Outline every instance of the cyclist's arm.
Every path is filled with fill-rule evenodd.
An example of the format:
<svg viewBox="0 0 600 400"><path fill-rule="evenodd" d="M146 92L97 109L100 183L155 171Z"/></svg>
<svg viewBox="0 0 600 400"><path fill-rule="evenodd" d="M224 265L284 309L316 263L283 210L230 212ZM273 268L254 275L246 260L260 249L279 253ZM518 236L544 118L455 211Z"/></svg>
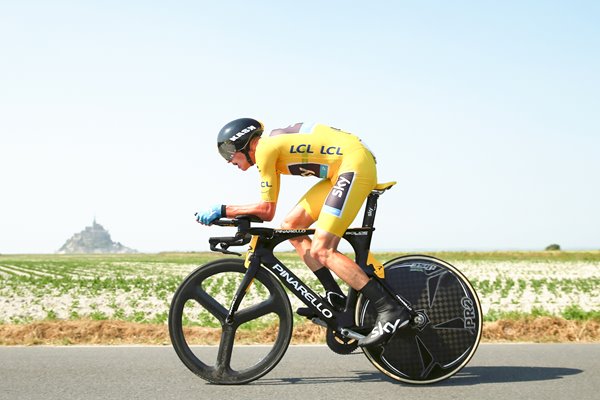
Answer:
<svg viewBox="0 0 600 400"><path fill-rule="evenodd" d="M263 201L254 204L242 205L226 205L226 215L223 217L232 218L241 215L252 215L256 216L260 218L264 221L271 221L275 215L276 207L277 202L268 202Z"/></svg>
<svg viewBox="0 0 600 400"><path fill-rule="evenodd" d="M253 215L258 217L265 221L271 221L274 217L276 210L277 200L279 191L280 175L276 170L275 163L277 155L267 144L261 147L256 153L256 164L258 168L261 179L261 201L257 203L244 205L227 205L225 208L225 213L224 217L232 218L242 215Z"/></svg>
<svg viewBox="0 0 600 400"><path fill-rule="evenodd" d="M260 178L261 203L277 203L280 187L280 174L277 170L276 163L279 156L279 152L278 148L270 143L265 141L266 142L260 144L255 153L256 163L259 172ZM262 207L267 207L263 205Z"/></svg>

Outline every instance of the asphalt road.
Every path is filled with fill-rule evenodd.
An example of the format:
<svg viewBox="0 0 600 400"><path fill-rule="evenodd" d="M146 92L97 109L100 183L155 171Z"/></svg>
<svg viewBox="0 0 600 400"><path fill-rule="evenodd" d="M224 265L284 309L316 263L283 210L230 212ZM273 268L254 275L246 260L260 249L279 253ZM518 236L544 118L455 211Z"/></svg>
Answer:
<svg viewBox="0 0 600 400"><path fill-rule="evenodd" d="M323 346L292 346L278 366L263 378L248 385L234 386L220 386L206 383L187 370L170 347L0 347L0 399L44 399L86 399L276 399L420 399L542 399L546 400L571 399L583 400L600 398L600 344L482 344L469 364L456 376L437 384L426 386L411 386L391 380L375 370L361 353L344 356L333 353Z"/></svg>

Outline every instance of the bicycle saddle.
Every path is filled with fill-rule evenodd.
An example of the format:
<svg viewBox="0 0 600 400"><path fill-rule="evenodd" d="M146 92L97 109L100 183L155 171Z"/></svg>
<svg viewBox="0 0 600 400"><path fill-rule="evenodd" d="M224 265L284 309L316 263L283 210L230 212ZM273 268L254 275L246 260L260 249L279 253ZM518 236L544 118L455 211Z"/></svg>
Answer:
<svg viewBox="0 0 600 400"><path fill-rule="evenodd" d="M376 191L382 192L387 190L394 186L397 182L395 181L390 181L392 182L381 183L377 183L373 190Z"/></svg>

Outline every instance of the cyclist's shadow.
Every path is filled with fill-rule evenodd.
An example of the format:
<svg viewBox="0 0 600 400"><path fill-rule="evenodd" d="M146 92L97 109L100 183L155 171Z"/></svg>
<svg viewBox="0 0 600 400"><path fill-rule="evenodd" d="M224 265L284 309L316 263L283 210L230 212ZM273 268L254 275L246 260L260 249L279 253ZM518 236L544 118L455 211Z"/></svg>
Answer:
<svg viewBox="0 0 600 400"><path fill-rule="evenodd" d="M473 385L485 383L514 383L519 382L542 381L561 379L570 375L575 375L583 372L583 370L574 368L554 367L504 366L467 366L454 376L437 384L439 386L458 386Z"/></svg>
<svg viewBox="0 0 600 400"><path fill-rule="evenodd" d="M581 369L569 368L547 367L501 366L477 366L471 367L467 366L454 376L441 382L420 387L458 386L477 385L484 383L510 383L561 379L566 376L582 373ZM264 378L252 383L252 385L308 384L324 384L346 382L360 383L388 381L397 384L401 383L378 372L372 372L354 371L354 375L349 372L347 376L313 377L269 379Z"/></svg>

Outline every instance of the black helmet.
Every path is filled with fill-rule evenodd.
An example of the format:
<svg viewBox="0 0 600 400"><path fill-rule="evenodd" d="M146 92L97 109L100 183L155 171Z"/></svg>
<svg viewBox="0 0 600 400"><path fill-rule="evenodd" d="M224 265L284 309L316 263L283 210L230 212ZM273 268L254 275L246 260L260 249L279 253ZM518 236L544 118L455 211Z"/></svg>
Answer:
<svg viewBox="0 0 600 400"><path fill-rule="evenodd" d="M263 133L264 127L262 123L254 119L248 118L241 118L230 122L223 127L219 132L217 141L219 153L229 162L233 157L234 153L239 151L246 155L247 159L252 166L253 163L250 159L248 152L248 145L252 138L256 136L260 136Z"/></svg>

